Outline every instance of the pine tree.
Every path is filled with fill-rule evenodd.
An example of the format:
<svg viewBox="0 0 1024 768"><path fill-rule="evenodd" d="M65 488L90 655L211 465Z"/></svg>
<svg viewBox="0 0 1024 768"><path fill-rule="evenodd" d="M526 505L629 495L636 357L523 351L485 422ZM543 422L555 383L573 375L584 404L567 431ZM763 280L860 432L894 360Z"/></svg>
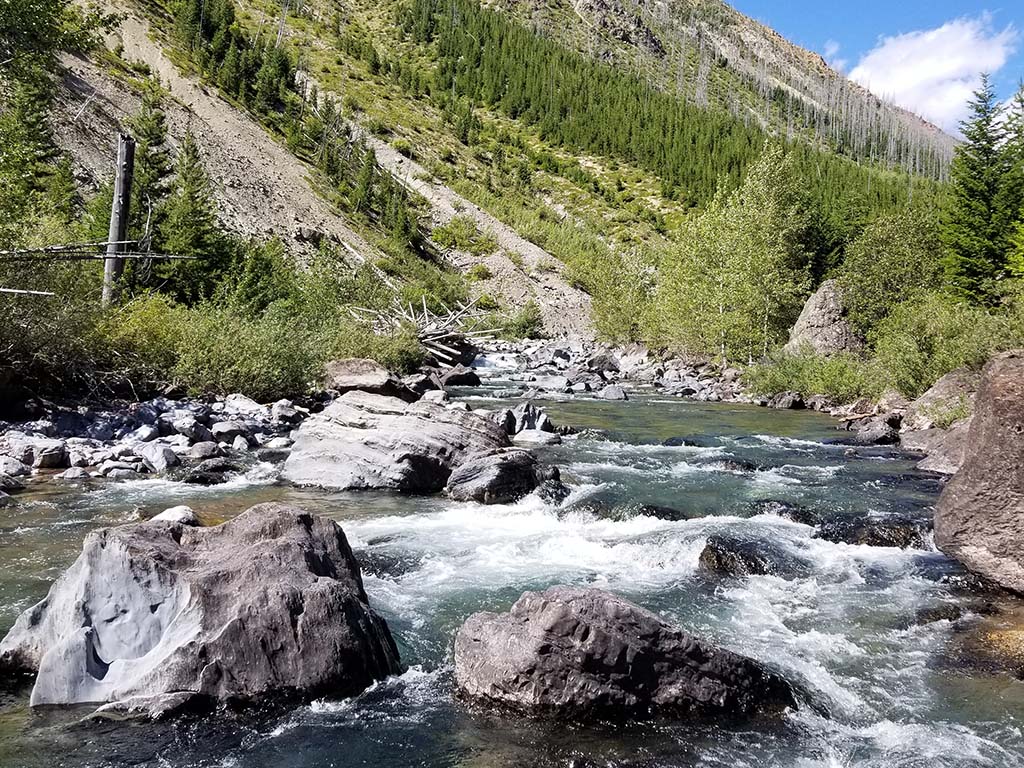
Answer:
<svg viewBox="0 0 1024 768"><path fill-rule="evenodd" d="M374 183L376 172L376 160L374 151L367 149L364 154L362 163L350 199L351 209L355 212L368 212L373 205L374 195Z"/></svg>
<svg viewBox="0 0 1024 768"><path fill-rule="evenodd" d="M217 224L215 209L209 182L194 135L189 128L186 133L180 150L172 194L168 200L160 238L162 251L180 256L192 257L196 260L173 260L160 265L160 276L168 280L168 287L182 302L193 303L209 296L224 266L224 242Z"/></svg>
<svg viewBox="0 0 1024 768"><path fill-rule="evenodd" d="M1021 238L1024 234L1021 229L1024 225L1024 81L1022 81L1010 103L1005 124L1005 139L1002 149L1006 167L997 197L997 230L1004 235L1009 270L1018 277L1024 276L1021 260L1024 256Z"/></svg>
<svg viewBox="0 0 1024 768"><path fill-rule="evenodd" d="M947 282L954 293L973 302L990 303L995 299L995 282L1005 275L1006 268L1005 211L1000 210L998 196L1007 170L1006 157L1000 146L1006 133L1000 123L1001 108L990 80L985 75L970 104L971 116L960 124L965 142L957 147L951 170L951 199L943 218L941 236L945 252L944 268Z"/></svg>
<svg viewBox="0 0 1024 768"><path fill-rule="evenodd" d="M135 161L132 191L130 239L140 239L154 231L159 225L163 205L168 192L168 178L171 173L170 153L167 144L167 130L166 119L162 106L163 93L157 79L148 79L144 85L142 101L138 112L128 123L136 140Z"/></svg>

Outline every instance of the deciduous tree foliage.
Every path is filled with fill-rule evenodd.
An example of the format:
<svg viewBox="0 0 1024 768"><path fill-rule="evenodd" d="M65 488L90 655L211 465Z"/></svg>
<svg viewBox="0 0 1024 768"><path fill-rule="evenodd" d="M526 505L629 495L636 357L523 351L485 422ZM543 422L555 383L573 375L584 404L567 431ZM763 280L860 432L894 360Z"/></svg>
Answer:
<svg viewBox="0 0 1024 768"><path fill-rule="evenodd" d="M676 349L731 360L750 361L764 356L785 337L809 290L809 255L802 244L808 223L803 195L794 175L794 162L779 145L767 145L760 159L749 170L740 188L728 193L724 185L705 211L691 220L679 240L679 249L662 268L662 281L658 287L654 308L656 334Z"/></svg>

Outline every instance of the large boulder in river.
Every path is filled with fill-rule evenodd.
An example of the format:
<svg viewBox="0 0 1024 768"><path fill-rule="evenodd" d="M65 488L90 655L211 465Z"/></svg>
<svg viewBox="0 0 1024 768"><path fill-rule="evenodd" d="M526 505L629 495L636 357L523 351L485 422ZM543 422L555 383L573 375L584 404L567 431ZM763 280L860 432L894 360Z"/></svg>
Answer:
<svg viewBox="0 0 1024 768"><path fill-rule="evenodd" d="M391 397L397 397L407 401L414 401L419 396L410 389L394 374L372 360L353 358L331 361L325 367L325 375L324 384L325 388L343 394L350 391L361 391Z"/></svg>
<svg viewBox="0 0 1024 768"><path fill-rule="evenodd" d="M118 702L156 714L189 702L259 701L270 695L309 697L352 695L400 669L396 647L385 622L369 608L358 565L342 530L335 522L281 504L262 504L221 525L202 529L172 522L149 521L94 531L86 536L81 555L54 584L46 598L22 614L0 646L0 668L36 671L31 705Z"/></svg>
<svg viewBox="0 0 1024 768"><path fill-rule="evenodd" d="M1024 349L998 355L985 366L975 403L975 410L968 433L964 464L946 486L935 507L935 540L940 549L959 560L971 570L1017 592L1024 592Z"/></svg>
<svg viewBox="0 0 1024 768"><path fill-rule="evenodd" d="M807 301L790 333L790 338L784 349L785 354L799 354L803 352L811 352L824 356L830 356L845 352L859 351L864 344L854 331L847 319L840 288L836 280L826 280Z"/></svg>
<svg viewBox="0 0 1024 768"><path fill-rule="evenodd" d="M926 457L917 464L918 469L949 475L956 473L964 462L971 420L965 419L946 429L933 428L905 433L901 436L900 444L902 449L924 453Z"/></svg>
<svg viewBox="0 0 1024 768"><path fill-rule="evenodd" d="M444 488L452 472L471 456L489 453L509 445L508 435L500 425L484 415L425 401L409 404L398 399L360 392L349 392L319 413L308 418L294 434L295 443L284 465L282 476L293 483L336 489L388 489L416 493L439 491Z"/></svg>
<svg viewBox="0 0 1024 768"><path fill-rule="evenodd" d="M455 680L462 695L527 714L576 719L729 714L743 715L761 711L778 711L795 705L794 693L787 682L752 659L714 647L669 624L655 614L599 589L558 586L542 592L525 592L507 613L478 613L469 617L457 634L455 645Z"/></svg>
<svg viewBox="0 0 1024 768"><path fill-rule="evenodd" d="M458 501L475 501L486 504L500 504L514 501L532 492L541 483L536 458L528 450L500 449L490 453L470 457L456 468L449 477L445 490L449 497Z"/></svg>

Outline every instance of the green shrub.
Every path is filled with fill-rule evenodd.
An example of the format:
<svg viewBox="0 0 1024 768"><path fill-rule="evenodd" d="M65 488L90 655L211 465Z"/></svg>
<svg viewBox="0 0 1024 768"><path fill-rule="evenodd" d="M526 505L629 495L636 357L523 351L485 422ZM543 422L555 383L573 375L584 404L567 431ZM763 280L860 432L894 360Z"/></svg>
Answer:
<svg viewBox="0 0 1024 768"><path fill-rule="evenodd" d="M178 357L173 370L175 378L193 394L240 392L261 401L269 401L307 391L318 372L319 357L312 351L306 323L301 316L290 312L285 305L274 305L258 318L250 318L210 304L193 307L182 326L178 342Z"/></svg>
<svg viewBox="0 0 1024 768"><path fill-rule="evenodd" d="M743 383L752 391L765 397L784 391L797 391L806 397L823 394L838 403L850 403L862 397L874 398L879 396L884 388L884 378L872 362L865 361L855 355L849 354L826 358L811 354L781 356L767 363L748 367L743 373Z"/></svg>
<svg viewBox="0 0 1024 768"><path fill-rule="evenodd" d="M113 355L118 359L119 365L130 379L142 382L167 382L177 360L183 323L187 322L189 311L166 296L152 293L142 295L113 310L104 320L101 326L101 332Z"/></svg>
<svg viewBox="0 0 1024 768"><path fill-rule="evenodd" d="M532 339L539 338L543 335L542 317L539 305L531 299L516 313L509 319L504 328L503 335L512 339Z"/></svg>
<svg viewBox="0 0 1024 768"><path fill-rule="evenodd" d="M403 138L397 138L392 141L392 147L400 154L408 158L413 158L414 154L412 146L410 142Z"/></svg>
<svg viewBox="0 0 1024 768"><path fill-rule="evenodd" d="M993 353L1020 343L1022 339L1011 315L994 313L938 293L929 293L898 305L871 335L877 361L891 385L907 397L914 398L921 394L943 375L959 367L979 368Z"/></svg>
<svg viewBox="0 0 1024 768"><path fill-rule="evenodd" d="M465 251L477 256L483 256L494 252L498 247L497 241L492 234L480 232L471 216L454 216L447 224L434 228L431 237L440 247Z"/></svg>
<svg viewBox="0 0 1024 768"><path fill-rule="evenodd" d="M489 267L485 264L481 263L476 263L467 271L467 278L473 281L482 281L490 279L493 275Z"/></svg>

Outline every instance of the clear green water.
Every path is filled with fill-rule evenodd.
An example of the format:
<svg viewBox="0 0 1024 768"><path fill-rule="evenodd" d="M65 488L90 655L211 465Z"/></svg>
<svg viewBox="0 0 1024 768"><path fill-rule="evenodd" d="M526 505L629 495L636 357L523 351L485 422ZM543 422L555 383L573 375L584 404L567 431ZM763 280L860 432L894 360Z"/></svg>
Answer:
<svg viewBox="0 0 1024 768"><path fill-rule="evenodd" d="M366 567L366 591L393 629L409 671L351 700L232 713L171 723L145 724L81 719L87 711L29 711L26 690L0 692L0 765L7 766L470 766L900 766L1024 766L1024 684L1006 677L961 670L945 661L956 631L947 621L907 628L917 609L960 600L941 580L958 568L939 553L834 544L811 538L812 529L769 515L751 516L751 503L771 498L796 502L831 515L875 514L928 519L940 486L914 469L912 461L883 449L848 451L821 441L836 437L831 420L815 414L781 413L744 406L636 399L625 404L583 400L546 403L555 421L608 431L608 439L583 437L543 451L575 488L572 499L557 510L532 497L513 505L492 507L377 494L333 494L279 486L270 467L259 467L227 488L186 488L158 480L109 485L86 492L49 485L0 512L0 634L20 612L44 595L51 581L75 558L87 530L150 516L171 504L188 503L213 523L264 500L287 500L340 521ZM557 583L595 584L614 590L725 646L761 659L806 686L831 716L801 710L777 721L733 725L668 723L580 728L520 721L467 708L451 694L451 646L456 627L474 610L506 608L523 591ZM802 565L799 575L713 582L697 573L697 558L709 534L726 532L768 540ZM694 519L672 522L636 513L640 503L671 507ZM664 439L692 437L703 447L662 447ZM743 471L728 461L748 462Z"/></svg>

